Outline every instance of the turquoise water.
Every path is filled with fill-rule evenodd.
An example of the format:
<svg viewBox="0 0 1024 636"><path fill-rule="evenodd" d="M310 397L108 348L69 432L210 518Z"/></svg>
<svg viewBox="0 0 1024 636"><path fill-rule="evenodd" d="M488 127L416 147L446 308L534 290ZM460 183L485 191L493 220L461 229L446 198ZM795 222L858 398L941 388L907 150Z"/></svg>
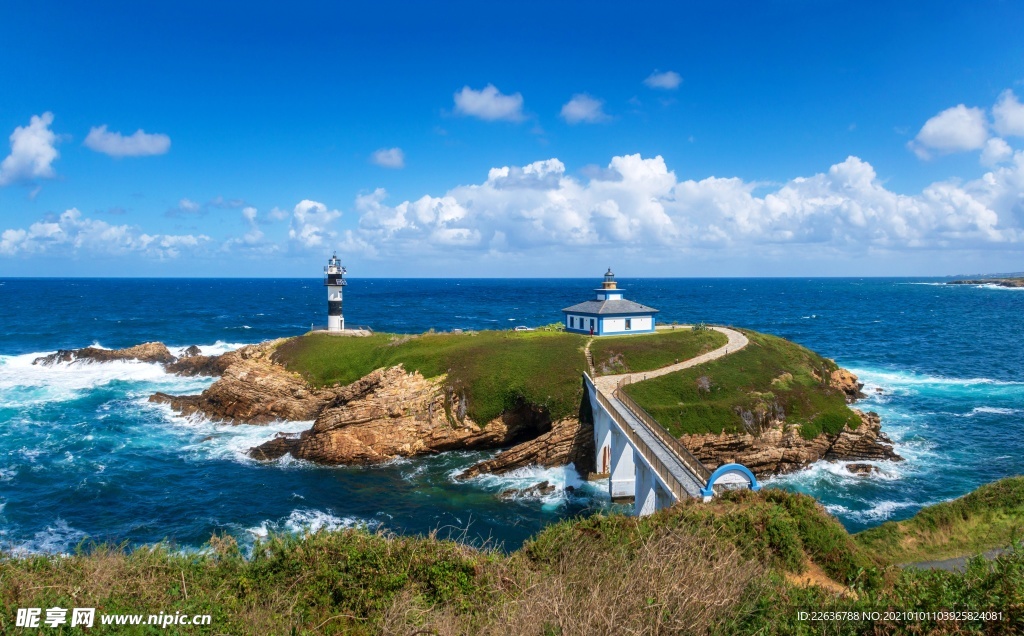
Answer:
<svg viewBox="0 0 1024 636"><path fill-rule="evenodd" d="M320 280L0 279L0 547L33 552L67 552L83 539L146 543L168 539L185 548L201 545L214 532L231 532L246 545L268 532L362 525L404 533L439 532L476 543L493 542L511 549L549 522L611 507L599 484L583 484L568 469L526 470L513 475L456 482L453 474L490 453L453 453L370 468L323 468L288 459L266 464L249 461L244 451L282 431L302 431L310 423L222 426L201 418L183 418L146 400L152 392L191 393L201 391L211 380L166 375L158 366L135 362L34 366L31 360L52 350L97 344L113 348L159 339L175 349L198 343L206 352L226 351L242 344L299 333L325 321L325 294ZM661 309L660 321L703 321L748 327L790 338L834 359L861 376L869 396L859 407L877 411L906 463L879 462L880 474L866 478L850 475L839 465L824 463L768 483L816 495L851 531L911 515L921 506L964 494L982 483L1024 471L1024 290L942 285L927 279L643 279L622 281L630 298ZM595 280L353 280L345 293L346 321L395 332L549 324L560 319L559 308L590 298ZM547 497L502 501L499 492L548 480L559 488Z"/></svg>

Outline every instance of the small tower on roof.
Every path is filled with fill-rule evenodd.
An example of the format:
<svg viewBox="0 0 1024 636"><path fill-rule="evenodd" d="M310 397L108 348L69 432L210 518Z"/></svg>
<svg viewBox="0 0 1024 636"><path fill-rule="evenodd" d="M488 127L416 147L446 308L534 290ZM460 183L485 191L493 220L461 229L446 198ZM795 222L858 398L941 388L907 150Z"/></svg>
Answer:
<svg viewBox="0 0 1024 636"><path fill-rule="evenodd" d="M659 310L628 300L624 299L624 291L618 288L614 273L609 267L603 278L602 286L595 290L596 296L595 300L586 301L563 309L566 331L597 336L648 333L655 331L655 315Z"/></svg>
<svg viewBox="0 0 1024 636"><path fill-rule="evenodd" d="M616 289L617 285L614 278L614 274L609 266L607 271L604 276L603 289Z"/></svg>
<svg viewBox="0 0 1024 636"><path fill-rule="evenodd" d="M324 268L324 283L328 291L328 324L327 331L332 332L344 331L344 319L342 311L343 289L348 283L343 277L347 271L341 264L335 252Z"/></svg>

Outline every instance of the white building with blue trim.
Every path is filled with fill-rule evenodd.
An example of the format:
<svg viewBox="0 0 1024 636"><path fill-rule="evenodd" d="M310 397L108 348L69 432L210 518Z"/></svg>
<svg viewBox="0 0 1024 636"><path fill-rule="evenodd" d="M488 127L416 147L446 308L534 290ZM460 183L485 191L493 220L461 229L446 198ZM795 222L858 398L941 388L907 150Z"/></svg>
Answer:
<svg viewBox="0 0 1024 636"><path fill-rule="evenodd" d="M656 324L655 315L659 310L623 298L623 290L618 288L610 267L606 274L601 288L596 289L596 299L577 304L563 309L566 330L571 332L596 336L623 335L654 332Z"/></svg>

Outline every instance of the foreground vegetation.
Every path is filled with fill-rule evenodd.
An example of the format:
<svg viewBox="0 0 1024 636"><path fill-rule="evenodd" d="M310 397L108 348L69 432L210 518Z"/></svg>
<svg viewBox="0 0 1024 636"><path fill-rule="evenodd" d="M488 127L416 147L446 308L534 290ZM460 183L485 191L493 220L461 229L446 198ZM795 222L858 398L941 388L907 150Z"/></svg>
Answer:
<svg viewBox="0 0 1024 636"><path fill-rule="evenodd" d="M598 338L593 341L590 349L598 375L649 371L692 358L725 345L728 339L725 335L711 330L694 330L687 327L673 330L663 330L650 334Z"/></svg>
<svg viewBox="0 0 1024 636"><path fill-rule="evenodd" d="M844 426L857 427L861 419L847 406L844 394L830 385L830 374L838 368L835 363L801 346L778 337L744 330L750 342L743 350L696 367L627 386L625 391L673 434L727 433L758 432L761 425L780 415L791 425L799 425L801 435L810 440L823 432L838 433Z"/></svg>
<svg viewBox="0 0 1024 636"><path fill-rule="evenodd" d="M447 374L446 383L454 391L466 397L468 415L476 422L487 422L524 401L547 408L554 419L576 414L582 397L581 378L586 366L583 350L585 338L575 334L551 331L516 332L508 331L483 331L466 333L427 333L420 335L375 334L369 337L342 337L323 334L311 334L289 340L278 348L274 359L289 369L297 372L315 386L351 383L379 368L402 364L407 371L418 371L427 379Z"/></svg>
<svg viewBox="0 0 1024 636"><path fill-rule="evenodd" d="M1024 538L1024 477L1013 477L988 484L961 498L924 508L916 516L901 522L888 522L855 535L857 542L871 552L891 562L912 562L944 559L1008 546Z"/></svg>
<svg viewBox="0 0 1024 636"><path fill-rule="evenodd" d="M67 557L0 558L0 632L11 633L17 607L96 607L98 612L212 614L209 627L172 627L159 633L302 634L611 634L735 634L1020 633L1024 628L1024 549L1015 549L992 561L973 560L965 573L901 570L890 565L904 556L873 552L860 536L855 540L810 497L770 489L759 493L733 492L709 504L689 502L644 518L605 514L551 525L513 554L477 549L433 538L393 537L361 530L319 532L302 537L274 536L254 547L251 557L243 557L231 537L215 537L204 553L186 554L161 547L132 550L102 546ZM971 517L984 516L987 504L1009 511L1024 494L1024 478L996 483L957 509ZM1000 612L997 619L940 620L934 617L895 617L887 612L929 612L958 610ZM90 633L145 634L152 627L96 627ZM835 620L810 621L799 612L860 612ZM984 529L983 518L971 528Z"/></svg>

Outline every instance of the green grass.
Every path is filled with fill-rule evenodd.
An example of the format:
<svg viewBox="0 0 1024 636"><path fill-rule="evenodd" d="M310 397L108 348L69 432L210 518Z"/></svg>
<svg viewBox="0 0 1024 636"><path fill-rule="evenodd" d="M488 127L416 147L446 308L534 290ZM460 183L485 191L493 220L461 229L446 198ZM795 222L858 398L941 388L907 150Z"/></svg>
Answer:
<svg viewBox="0 0 1024 636"><path fill-rule="evenodd" d="M822 433L838 433L846 424L853 428L860 424L859 417L846 405L844 393L830 386L829 376L837 367L834 363L797 344L769 335L745 331L750 343L745 349L699 366L627 386L625 391L674 435L709 433L741 433L747 430L742 414L747 414L754 428L781 411L788 425L799 425L802 436L810 440Z"/></svg>
<svg viewBox="0 0 1024 636"><path fill-rule="evenodd" d="M888 522L855 535L856 542L892 564L930 560L938 560L1005 547L1024 538L1024 477L1011 477L985 485L963 497L924 508L911 518L900 522Z"/></svg>
<svg viewBox="0 0 1024 636"><path fill-rule="evenodd" d="M652 334L595 338L590 349L598 375L603 375L620 373L649 371L692 358L725 345L728 337L718 332L709 330L694 331L688 328L673 330L662 330Z"/></svg>
<svg viewBox="0 0 1024 636"><path fill-rule="evenodd" d="M352 382L379 368L402 364L408 372L419 371L424 377L431 378L446 375L446 384L457 394L465 394L468 415L477 423L484 424L507 410L514 409L521 400L547 408L553 420L576 413L582 396L581 377L587 365L583 354L584 336L550 331L519 332L503 331L483 331L463 334L424 334L417 336L378 334L368 337L342 337L312 334L292 339L281 345L275 353L275 360L301 375L314 386L344 385Z"/></svg>
<svg viewBox="0 0 1024 636"><path fill-rule="evenodd" d="M95 607L98 614L211 614L212 625L167 628L94 626L89 634L432 634L527 635L611 633L652 634L737 634L1020 633L1024 626L1024 550L1016 549L992 561L973 560L965 573L902 570L889 565L859 539L855 539L811 497L770 488L758 493L729 492L707 504L690 501L644 518L605 513L551 524L510 555L428 537L396 537L359 529L322 531L299 537L274 535L254 546L250 556L243 555L231 537L214 537L205 551L186 553L162 544L130 551L121 546L85 546L69 556L0 556L0 633L15 633L14 618L19 607ZM951 506L927 508L915 521L928 526L995 508L1021 506L1021 477L986 486ZM1002 612L1000 619L939 621L929 618L885 618L890 610L921 612L968 610ZM818 571L852 592L839 596L832 590L795 582ZM840 620L812 621L799 616L806 611L859 613ZM880 612L880 618L865 617L864 612Z"/></svg>

